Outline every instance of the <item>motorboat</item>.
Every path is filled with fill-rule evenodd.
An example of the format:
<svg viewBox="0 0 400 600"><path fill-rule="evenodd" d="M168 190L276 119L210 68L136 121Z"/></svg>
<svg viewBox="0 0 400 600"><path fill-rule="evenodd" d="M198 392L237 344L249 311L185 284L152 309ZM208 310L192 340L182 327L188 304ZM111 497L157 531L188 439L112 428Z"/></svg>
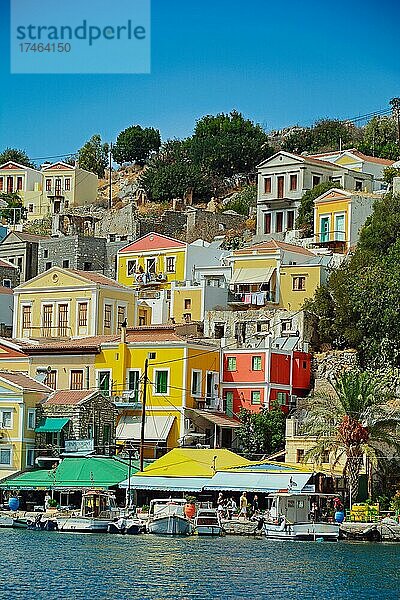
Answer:
<svg viewBox="0 0 400 600"><path fill-rule="evenodd" d="M266 537L274 539L301 540L315 540L337 541L339 537L339 523L324 521L319 517L319 511L317 505L321 498L314 494L307 494L284 492L271 495L273 499L271 508L268 515L264 518L260 524L260 528L264 531ZM324 494L323 499L329 497Z"/></svg>
<svg viewBox="0 0 400 600"><path fill-rule="evenodd" d="M173 499L155 499L150 501L149 518L147 528L149 532L162 535L188 535L192 533L193 527L191 522L185 514L185 510L186 500L181 498L179 499Z"/></svg>
<svg viewBox="0 0 400 600"><path fill-rule="evenodd" d="M41 513L33 518L28 518L26 522L27 524L27 529L32 530L53 531L57 529L57 523L56 519L50 518Z"/></svg>
<svg viewBox="0 0 400 600"><path fill-rule="evenodd" d="M120 516L120 511L116 506L115 497L108 492L94 490L83 493L80 512L77 514L72 513L65 516L60 516L56 518L58 531L75 532L102 533L107 532L110 521Z"/></svg>
<svg viewBox="0 0 400 600"><path fill-rule="evenodd" d="M121 516L108 523L108 532L115 534L121 534L136 535L145 532L146 528L145 523L141 520L133 516Z"/></svg>
<svg viewBox="0 0 400 600"><path fill-rule="evenodd" d="M222 525L220 519L217 509L211 508L199 508L195 520L194 529L195 527L195 533L200 536L218 536L222 535L223 531Z"/></svg>

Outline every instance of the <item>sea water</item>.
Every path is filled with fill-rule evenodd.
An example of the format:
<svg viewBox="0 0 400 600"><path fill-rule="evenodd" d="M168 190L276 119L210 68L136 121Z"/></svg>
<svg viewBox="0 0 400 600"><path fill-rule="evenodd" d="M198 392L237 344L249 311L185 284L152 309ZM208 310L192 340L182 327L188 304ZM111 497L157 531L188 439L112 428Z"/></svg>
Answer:
<svg viewBox="0 0 400 600"><path fill-rule="evenodd" d="M47 599L89 600L158 599L162 600L253 599L273 598L277 600L284 599L400 599L400 545L343 542L333 543L277 541L242 537L204 538L193 537L179 538L154 536L150 534L135 536L76 534L19 530L0 530L0 598L4 600Z"/></svg>

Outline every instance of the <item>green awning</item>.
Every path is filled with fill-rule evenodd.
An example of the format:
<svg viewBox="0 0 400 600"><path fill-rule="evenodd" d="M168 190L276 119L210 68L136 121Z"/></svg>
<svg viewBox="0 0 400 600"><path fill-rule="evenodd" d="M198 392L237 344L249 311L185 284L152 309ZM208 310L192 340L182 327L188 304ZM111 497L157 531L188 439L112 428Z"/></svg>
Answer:
<svg viewBox="0 0 400 600"><path fill-rule="evenodd" d="M61 431L64 426L68 423L69 419L67 418L54 418L46 417L45 419L41 420L35 430L36 433L53 433Z"/></svg>
<svg viewBox="0 0 400 600"><path fill-rule="evenodd" d="M72 457L63 459L56 469L47 470L43 469L27 472L11 477L0 482L0 489L23 490L47 489L60 490L81 490L93 488L98 489L107 489L118 485L129 477L129 461L113 457L92 457L78 458ZM135 474L139 469L139 461L132 459L131 468L131 475Z"/></svg>

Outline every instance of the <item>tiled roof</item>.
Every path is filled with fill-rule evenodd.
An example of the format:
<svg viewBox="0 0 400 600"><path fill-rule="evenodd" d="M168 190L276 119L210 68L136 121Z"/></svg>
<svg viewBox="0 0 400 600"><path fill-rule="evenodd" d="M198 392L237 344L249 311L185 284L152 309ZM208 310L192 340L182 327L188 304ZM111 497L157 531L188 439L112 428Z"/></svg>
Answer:
<svg viewBox="0 0 400 600"><path fill-rule="evenodd" d="M11 288L4 286L0 285L0 294L7 294L11 295L13 294L13 290Z"/></svg>
<svg viewBox="0 0 400 600"><path fill-rule="evenodd" d="M33 391L45 392L49 393L51 388L39 382L27 375L21 372L14 372L4 371L0 370L0 378L5 380L12 384L19 386L19 387Z"/></svg>
<svg viewBox="0 0 400 600"><path fill-rule="evenodd" d="M395 161L373 156L367 155L358 150L354 148L344 150L340 151L339 150L330 152L314 154L309 156L308 158L319 159L319 157L327 157L336 155L340 156L346 153L346 152L352 154L365 161L380 164L387 166L393 165Z"/></svg>
<svg viewBox="0 0 400 600"><path fill-rule="evenodd" d="M31 340L27 341L13 340L16 344L21 345L28 354L34 354L38 353L43 354L53 352L66 351L64 352L83 350L87 351L98 352L101 344L107 342L119 341L120 337L119 335L104 335L102 336L92 336L81 338L65 340L51 339L40 339L35 343Z"/></svg>
<svg viewBox="0 0 400 600"><path fill-rule="evenodd" d="M106 286L117 287L123 289L130 289L124 286L116 281L101 274L93 271L88 271L69 269L65 269L80 276L92 282L102 285Z"/></svg>
<svg viewBox="0 0 400 600"><path fill-rule="evenodd" d="M314 256L316 255L303 247L275 240L271 240L267 242L262 242L253 246L244 248L234 251L234 255L247 254L254 251L273 250L281 249L286 251L305 255L310 256Z"/></svg>
<svg viewBox="0 0 400 600"><path fill-rule="evenodd" d="M38 242L43 239L49 239L49 236L45 236L27 233L23 232L13 231L9 233L11 233L15 234L21 241L36 242Z"/></svg>
<svg viewBox="0 0 400 600"><path fill-rule="evenodd" d="M165 249L182 248L186 247L186 243L164 235L152 232L142 237L120 250L119 253L134 253L144 251Z"/></svg>
<svg viewBox="0 0 400 600"><path fill-rule="evenodd" d="M15 265L8 261L4 259L0 259L0 267L13 269L17 269L16 265Z"/></svg>
<svg viewBox="0 0 400 600"><path fill-rule="evenodd" d="M56 391L50 395L48 399L44 403L45 406L66 405L77 405L87 398L96 393L92 390L59 390L61 391Z"/></svg>

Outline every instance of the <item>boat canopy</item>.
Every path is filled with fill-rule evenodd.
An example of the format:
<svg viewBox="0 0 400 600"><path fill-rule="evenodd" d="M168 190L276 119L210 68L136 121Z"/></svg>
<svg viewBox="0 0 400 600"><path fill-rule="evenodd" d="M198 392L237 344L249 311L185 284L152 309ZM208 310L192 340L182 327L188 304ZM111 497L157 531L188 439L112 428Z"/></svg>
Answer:
<svg viewBox="0 0 400 600"><path fill-rule="evenodd" d="M53 433L60 432L63 428L69 421L69 418L57 418L47 417L42 419L38 425L35 430L36 433Z"/></svg>
<svg viewBox="0 0 400 600"><path fill-rule="evenodd" d="M154 477L132 476L130 480L130 486L132 489L149 490L189 492L200 492L210 480L210 478L192 477L166 477L158 476ZM119 488L128 488L128 480L121 482Z"/></svg>
<svg viewBox="0 0 400 600"><path fill-rule="evenodd" d="M242 491L266 493L272 493L285 490L294 493L301 493L312 477L312 473L268 473L220 471L204 486L204 490L215 491Z"/></svg>

